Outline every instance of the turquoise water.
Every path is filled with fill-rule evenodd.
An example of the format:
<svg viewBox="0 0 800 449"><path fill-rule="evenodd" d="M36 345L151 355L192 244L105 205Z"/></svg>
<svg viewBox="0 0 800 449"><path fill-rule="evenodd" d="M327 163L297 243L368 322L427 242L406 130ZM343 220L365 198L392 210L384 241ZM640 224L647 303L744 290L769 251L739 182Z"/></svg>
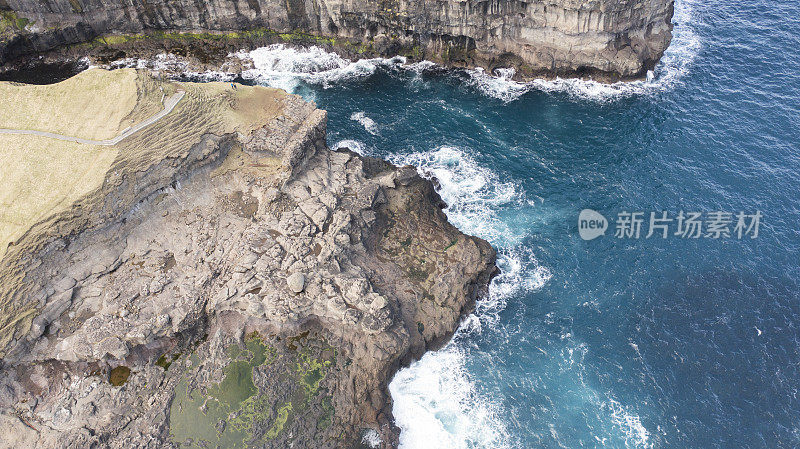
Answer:
<svg viewBox="0 0 800 449"><path fill-rule="evenodd" d="M503 272L449 345L399 373L390 387L403 448L779 448L800 447L800 308L798 285L800 154L800 5L794 0L691 1L677 3L675 39L663 62L646 82L611 87L582 82L538 82L526 86L478 72L442 73L426 64L405 67L400 60L348 62L319 50L298 51L274 46L250 54L256 68L244 75L247 80L284 87L313 100L329 112L329 143L402 163L415 163L423 175L437 178L451 220L464 231L486 238L498 249ZM589 242L578 236L577 215L585 207L615 218L619 211L718 211L764 214L757 239L615 239L611 233Z"/></svg>

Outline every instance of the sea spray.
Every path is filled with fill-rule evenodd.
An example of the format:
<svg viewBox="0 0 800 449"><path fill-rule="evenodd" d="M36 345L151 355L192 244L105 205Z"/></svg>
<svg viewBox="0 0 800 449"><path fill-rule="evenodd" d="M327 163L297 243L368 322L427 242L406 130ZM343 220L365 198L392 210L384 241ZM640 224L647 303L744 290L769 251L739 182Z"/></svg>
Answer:
<svg viewBox="0 0 800 449"><path fill-rule="evenodd" d="M365 114L363 111L359 111L351 114L350 119L359 123L364 127L366 131L373 135L378 135L378 126L376 122Z"/></svg>
<svg viewBox="0 0 800 449"><path fill-rule="evenodd" d="M479 299L475 312L464 320L452 341L439 351L427 353L418 361L397 373L389 387L394 402L393 413L401 431L401 449L490 448L509 448L515 446L508 432L502 408L494 399L480 390L466 369L466 359L468 348L464 346L464 337L496 325L508 298L522 290L539 289L552 277L547 269L539 265L532 251L520 247L521 234L505 225L497 214L503 208L527 204L524 191L511 183L502 181L495 172L480 166L468 152L455 147L443 146L430 151L393 156L392 163L416 165L421 176L436 180L437 190L447 205L445 210L450 220L463 231L486 239L499 249L498 264L503 271L492 282L488 297Z"/></svg>
<svg viewBox="0 0 800 449"><path fill-rule="evenodd" d="M278 44L274 44L247 52L241 51L232 55L237 57L250 67L242 72L242 78L261 84L282 88L289 92L296 92L300 82L328 87L335 84L363 79L373 74L379 66L403 65L406 61L404 57L363 59L354 62L319 47L296 48Z"/></svg>
<svg viewBox="0 0 800 449"><path fill-rule="evenodd" d="M487 96L506 102L514 101L533 90L549 93L562 93L573 99L603 102L627 97L651 95L673 89L688 72L702 45L694 29L698 19L694 13L694 0L678 0L675 5L673 20L674 28L672 42L653 71L647 73L645 80L619 82L610 84L577 78L545 80L537 79L525 83L513 80L514 72L513 68L497 68L491 74L480 68L450 72L452 77L459 73L466 74L465 85ZM329 88L333 85L365 79L381 68L391 71L405 72L409 78L409 88L420 88L424 74L431 72L441 72L441 68L428 60L409 64L405 57L363 59L352 61L316 46L302 47L274 44L249 51L241 51L229 54L227 58L237 58L245 68L240 75L246 81L278 88L304 96L307 100L314 100L313 92L303 87L303 83ZM193 81L231 81L237 77L236 73L226 72L224 67L220 70L201 72L190 71L186 60L171 54L161 54L149 60L133 58L122 59L108 64L109 68L134 67L180 74L180 78Z"/></svg>
<svg viewBox="0 0 800 449"><path fill-rule="evenodd" d="M647 73L644 80L603 83L592 80L573 78L556 78L552 80L538 79L528 82L518 82L513 80L514 70L509 68L494 69L494 73L488 73L480 68L466 71L468 78L467 84L486 95L506 102L510 102L533 90L549 93L563 93L576 100L608 101L635 96L651 95L675 88L684 76L688 73L693 62L702 47L699 37L695 31L698 19L694 11L695 0L677 0L675 5L673 38L670 45L653 71Z"/></svg>

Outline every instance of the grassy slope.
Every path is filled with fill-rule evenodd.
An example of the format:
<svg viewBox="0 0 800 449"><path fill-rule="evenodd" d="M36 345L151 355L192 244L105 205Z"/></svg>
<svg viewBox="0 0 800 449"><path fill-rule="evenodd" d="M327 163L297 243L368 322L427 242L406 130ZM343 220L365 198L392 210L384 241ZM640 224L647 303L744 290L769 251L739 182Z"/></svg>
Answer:
<svg viewBox="0 0 800 449"><path fill-rule="evenodd" d="M71 205L75 200L97 188L102 182L108 169L117 155L117 150L113 147L92 146L35 136L0 135L0 160L4 161L0 168L0 257L5 251L9 242L16 240L34 223Z"/></svg>
<svg viewBox="0 0 800 449"><path fill-rule="evenodd" d="M162 93L169 95L179 88L186 90L186 95L170 114L113 146L99 147L65 142L43 137L5 136L0 141L0 160L5 161L0 170L0 358L12 340L18 339L28 331L40 305L33 301L28 266L47 242L106 224L109 205L104 200L109 195L116 195L114 214L120 214L151 192L141 192L137 181L163 161L177 169L192 147L207 133L221 135L236 132L246 135L283 113L285 92L275 89L241 86L234 92L228 83L178 83L157 81L145 73L129 69L110 71L88 70L62 83L40 86L0 83L0 127L34 129L99 140L115 136L129 126L161 110Z"/></svg>
<svg viewBox="0 0 800 449"><path fill-rule="evenodd" d="M52 85L25 85L0 81L0 97L3 101L0 111L0 128L39 130L95 140L110 139L145 116L152 115L161 109L161 92L139 81L136 71L132 69L109 71L97 69L84 72L72 78Z"/></svg>

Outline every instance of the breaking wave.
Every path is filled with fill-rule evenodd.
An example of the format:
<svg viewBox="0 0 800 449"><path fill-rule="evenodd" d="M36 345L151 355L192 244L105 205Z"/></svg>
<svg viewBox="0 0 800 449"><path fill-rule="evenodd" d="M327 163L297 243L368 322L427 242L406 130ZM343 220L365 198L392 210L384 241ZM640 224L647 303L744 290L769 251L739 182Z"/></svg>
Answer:
<svg viewBox="0 0 800 449"><path fill-rule="evenodd" d="M379 66L403 65L406 61L404 57L363 59L354 62L315 46L300 49L286 46L282 44L274 44L247 52L241 51L232 55L239 58L245 65L251 67L242 72L242 78L264 85L281 88L289 92L295 93L302 82L327 87L339 83L363 79L373 74Z"/></svg>
<svg viewBox="0 0 800 449"><path fill-rule="evenodd" d="M222 81L227 82L233 81L237 76L235 73L231 73L220 70L198 72L189 69L190 65L186 60L179 56L169 53L161 53L150 59L138 58L126 58L114 61L104 66L91 66L88 68L99 67L103 67L111 69L125 68L148 69L154 72L163 72L173 74L180 74L180 77L191 81L200 82Z"/></svg>
<svg viewBox="0 0 800 449"><path fill-rule="evenodd" d="M673 21L674 27L672 41L654 70L648 73L646 80L611 83L603 83L591 80L557 78L553 80L538 79L525 83L513 81L514 69L497 69L494 74L490 74L481 69L477 69L466 71L469 77L468 84L488 96L509 102L517 99L526 93L534 90L552 93L565 93L576 99L603 101L641 95L651 95L674 88L689 71L702 46L701 41L695 29L697 19L694 13L693 1L679 0L675 2Z"/></svg>
<svg viewBox="0 0 800 449"><path fill-rule="evenodd" d="M511 447L510 438L501 418L502 414L498 405L479 393L465 369L465 354L457 343L452 342L440 351L426 353L420 360L396 374L389 387L393 400L393 412L397 425L401 428L400 449L455 449L484 448L501 449Z"/></svg>
<svg viewBox="0 0 800 449"><path fill-rule="evenodd" d="M488 297L478 300L475 312L464 320L453 339L441 350L428 353L409 367L398 372L390 384L390 392L394 401L393 412L397 425L402 429L400 447L406 449L492 448L498 449L515 447L507 429L501 405L480 390L471 378L466 366L467 349L462 338L496 325L508 299L522 290L531 291L542 287L551 277L550 271L539 264L531 250L520 245L522 236L503 222L498 215L501 209L526 204L525 193L512 183L502 181L494 171L481 167L469 153L456 147L443 146L431 151L394 156L391 161L400 165L416 165L421 176L435 180L439 194L447 204L445 211L450 221L466 233L479 236L491 242L498 250L498 264L503 272L493 279Z"/></svg>
<svg viewBox="0 0 800 449"><path fill-rule="evenodd" d="M364 156L368 156L369 152L366 147L364 143L360 141L348 139L344 139L339 141L331 146L331 150L336 151L342 149L348 149L360 155Z"/></svg>
<svg viewBox="0 0 800 449"><path fill-rule="evenodd" d="M672 41L659 63L645 80L611 83L603 83L591 80L557 78L552 80L537 79L529 82L513 81L514 69L500 68L491 73L479 68L466 71L466 85L487 96L510 102L531 91L539 91L551 93L564 93L575 99L605 101L640 95L651 95L674 88L689 71L694 60L702 47L699 36L695 31L696 17L692 0L676 1L673 19L674 28ZM419 81L425 72L438 69L436 65L428 60L407 65L405 57L362 59L355 62L315 46L302 49L288 47L282 44L275 44L248 52L243 51L233 54L250 67L241 74L243 78L296 93L302 82L327 87L336 84L365 78L375 73L379 68L399 69L411 75L411 83ZM369 132L373 133L369 126L362 122Z"/></svg>
<svg viewBox="0 0 800 449"><path fill-rule="evenodd" d="M654 70L642 81L619 82L610 84L589 80L557 78L553 80L538 79L528 82L513 81L514 69L501 68L489 73L480 68L462 71L466 74L466 85L487 96L510 102L531 91L563 93L577 99L604 101L639 95L650 95L674 88L688 72L701 47L701 42L694 29L696 20L691 0L676 1L673 19L674 29L671 44ZM303 88L303 83L325 87L369 77L380 68L399 69L411 75L411 83L420 81L424 72L437 69L437 65L427 60L408 65L405 57L363 59L352 61L316 46L297 48L279 43L249 51L240 51L229 55L229 59L238 60L243 69L240 77L251 82L283 89L289 92L303 95L313 101L314 94ZM188 64L179 57L169 54L161 54L151 60L128 58L108 64L112 68L126 67L147 68L157 71L165 70L194 81L231 81L237 78L237 73L222 71L195 72L188 70ZM366 121L362 123L369 132L374 134L374 128Z"/></svg>
<svg viewBox="0 0 800 449"><path fill-rule="evenodd" d="M436 180L439 194L448 206L445 210L450 221L463 232L467 234L477 235L495 244L504 244L506 239L516 239L513 233L497 214L497 207L524 202L524 194L513 183L501 181L496 173L478 165L471 156L459 148L450 146L442 146L432 151L390 156L391 161L397 165L414 165L423 177Z"/></svg>

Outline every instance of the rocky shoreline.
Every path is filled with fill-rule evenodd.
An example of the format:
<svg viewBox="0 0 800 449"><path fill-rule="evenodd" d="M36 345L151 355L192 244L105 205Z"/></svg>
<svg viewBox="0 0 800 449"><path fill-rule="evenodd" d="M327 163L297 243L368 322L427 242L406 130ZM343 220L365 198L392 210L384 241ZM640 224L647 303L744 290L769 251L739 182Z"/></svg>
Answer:
<svg viewBox="0 0 800 449"><path fill-rule="evenodd" d="M0 253L0 354L0 446L57 448L214 447L287 447L348 448L363 446L364 433L379 437L378 447L396 447L398 431L393 425L387 385L396 370L447 341L496 271L494 251L484 240L464 235L446 221L442 202L430 182L419 177L414 167L399 167L345 150L331 151L325 144L326 114L296 96L261 87L161 82L139 71L135 77L139 94L186 90L173 114L118 144L117 154L98 186L67 207L32 224ZM96 69L81 73L79 83L108 72Z"/></svg>
<svg viewBox="0 0 800 449"><path fill-rule="evenodd" d="M565 77L592 78L599 81L643 79L659 60L671 41L673 0L530 0L510 2L479 1L475 2L416 0L412 2L333 2L328 0L276 2L272 0L217 0L200 4L181 1L131 4L114 0L55 0L45 3L28 0L1 0L0 9L0 65L17 65L43 55L52 58L88 55L101 61L164 52L193 57L204 64L215 62L231 51L254 48L275 43L319 46L351 59L404 56L413 61L429 60L446 67L469 68L514 68L518 79Z"/></svg>

